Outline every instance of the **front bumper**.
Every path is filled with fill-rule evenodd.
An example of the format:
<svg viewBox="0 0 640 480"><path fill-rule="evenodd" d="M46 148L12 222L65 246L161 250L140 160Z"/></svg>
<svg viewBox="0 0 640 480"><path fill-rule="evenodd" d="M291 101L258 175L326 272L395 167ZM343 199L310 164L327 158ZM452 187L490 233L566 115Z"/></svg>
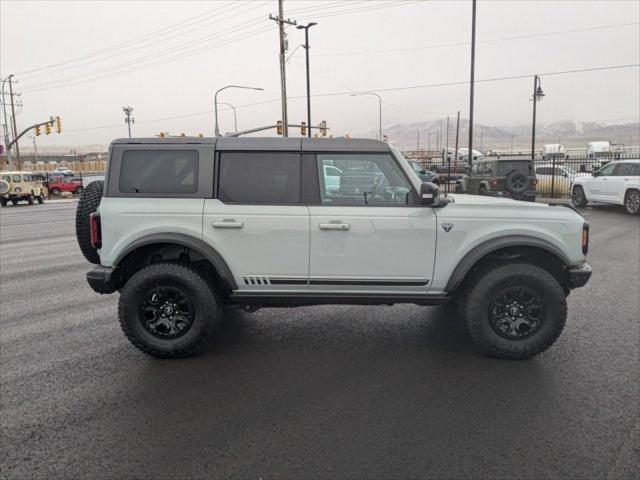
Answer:
<svg viewBox="0 0 640 480"><path fill-rule="evenodd" d="M88 272L87 273L87 280L91 288L96 292L102 294L110 294L116 292L118 285L118 272L117 268L111 267L98 266Z"/></svg>
<svg viewBox="0 0 640 480"><path fill-rule="evenodd" d="M585 262L582 264L574 267L570 267L567 269L569 277L569 285L571 289L578 288L583 286L587 283L590 278L592 274L592 269L588 263Z"/></svg>

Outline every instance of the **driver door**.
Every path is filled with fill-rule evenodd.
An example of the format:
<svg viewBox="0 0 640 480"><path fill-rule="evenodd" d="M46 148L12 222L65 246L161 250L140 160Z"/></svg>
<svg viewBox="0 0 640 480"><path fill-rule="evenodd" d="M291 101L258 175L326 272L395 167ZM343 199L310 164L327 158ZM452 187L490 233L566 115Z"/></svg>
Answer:
<svg viewBox="0 0 640 480"><path fill-rule="evenodd" d="M419 206L405 173L390 154L318 154L316 158L319 175L320 205L310 206L310 267L309 290L316 291L347 293L371 292L404 294L426 292L431 284L434 263L436 232L436 216L431 208ZM323 173L327 164L333 165L341 170L339 186L334 190Z"/></svg>
<svg viewBox="0 0 640 480"><path fill-rule="evenodd" d="M606 200L608 192L607 193L609 177L612 175L615 164L613 163L609 163L597 171L597 175L588 180L585 184L587 191L587 198L594 201L601 200Z"/></svg>

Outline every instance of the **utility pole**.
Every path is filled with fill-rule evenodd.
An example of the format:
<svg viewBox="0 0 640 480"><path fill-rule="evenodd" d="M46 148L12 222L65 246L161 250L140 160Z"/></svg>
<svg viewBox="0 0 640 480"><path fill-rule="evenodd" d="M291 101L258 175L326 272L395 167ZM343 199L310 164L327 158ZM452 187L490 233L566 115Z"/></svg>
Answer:
<svg viewBox="0 0 640 480"><path fill-rule="evenodd" d="M447 161L448 171L447 180L445 188L445 192L449 192L450 175L451 171L451 158L448 151L449 129L449 116L447 116L446 139L446 146L444 150L445 154L445 157Z"/></svg>
<svg viewBox="0 0 640 480"><path fill-rule="evenodd" d="M7 80L10 80L13 76L12 74L2 80L0 90L3 110L4 132L4 139L9 170L13 170L13 165L12 152L10 147L9 149L9 145L11 141L10 136L10 129L7 118L6 104L6 100L4 87Z"/></svg>
<svg viewBox="0 0 640 480"><path fill-rule="evenodd" d="M283 5L283 0L278 0L278 16L269 15L269 18L277 23L279 28L279 40L280 62L281 84L282 120L283 124L283 137L288 137L288 126L287 103L286 78L286 60L285 55L286 49L286 41L284 27L285 24L294 26L298 23L289 19L284 20Z"/></svg>
<svg viewBox="0 0 640 480"><path fill-rule="evenodd" d="M457 114L456 136L455 147L455 161L457 165L458 158L459 138L459 133L460 115L460 111L458 111Z"/></svg>
<svg viewBox="0 0 640 480"><path fill-rule="evenodd" d="M126 115L125 122L127 124L128 128L128 135L130 139L132 137L131 130L131 123L135 123L135 119L131 115L133 109L130 105L126 107L122 107L123 111Z"/></svg>
<svg viewBox="0 0 640 480"><path fill-rule="evenodd" d="M10 76L8 80L9 84L10 98L11 106L12 124L13 122L14 139L17 134L17 128L15 110L14 98L14 94L12 88L12 76ZM19 145L16 137L15 147L16 149L16 157L18 165L18 170L21 170L21 161L20 156Z"/></svg>
<svg viewBox="0 0 640 480"><path fill-rule="evenodd" d="M34 160L34 170L36 165L38 161L38 153L37 149L36 136L31 136L33 142Z"/></svg>
<svg viewBox="0 0 640 480"><path fill-rule="evenodd" d="M473 158L473 133L474 111L474 88L475 66L475 48L476 26L476 0L472 0L472 27L471 50L470 86L470 106L469 125L468 160L470 166Z"/></svg>

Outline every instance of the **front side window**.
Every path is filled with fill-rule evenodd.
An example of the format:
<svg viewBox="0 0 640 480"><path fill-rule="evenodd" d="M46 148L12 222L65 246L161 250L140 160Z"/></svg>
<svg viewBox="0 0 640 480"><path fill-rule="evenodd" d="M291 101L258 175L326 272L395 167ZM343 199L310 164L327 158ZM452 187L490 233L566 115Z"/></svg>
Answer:
<svg viewBox="0 0 640 480"><path fill-rule="evenodd" d="M198 152L189 150L130 150L123 152L120 170L119 187L120 192L128 194L191 194L197 192L198 162Z"/></svg>
<svg viewBox="0 0 640 480"><path fill-rule="evenodd" d="M10 183L11 181L11 176L9 175L4 175L1 177L3 181L8 182Z"/></svg>
<svg viewBox="0 0 640 480"><path fill-rule="evenodd" d="M411 187L401 170L390 154L318 154L317 159L320 185L321 201L322 205L355 206L392 206L405 205L409 202ZM329 164L336 167L342 172L337 176L329 175L326 168Z"/></svg>
<svg viewBox="0 0 640 480"><path fill-rule="evenodd" d="M601 176L611 176L614 168L616 164L610 163L599 170L600 177Z"/></svg>
<svg viewBox="0 0 640 480"><path fill-rule="evenodd" d="M301 159L300 154L294 153L236 152L223 152L220 157L218 198L224 202L250 204L295 204L300 203L301 191Z"/></svg>

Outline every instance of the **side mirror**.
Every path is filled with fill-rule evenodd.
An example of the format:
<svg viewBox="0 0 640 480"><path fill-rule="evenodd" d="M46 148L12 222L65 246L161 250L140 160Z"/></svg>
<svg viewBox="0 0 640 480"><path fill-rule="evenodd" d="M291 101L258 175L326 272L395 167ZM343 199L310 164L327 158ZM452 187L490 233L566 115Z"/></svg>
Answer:
<svg viewBox="0 0 640 480"><path fill-rule="evenodd" d="M593 177L596 177L600 175L599 171L595 170L597 171L593 171L592 174Z"/></svg>
<svg viewBox="0 0 640 480"><path fill-rule="evenodd" d="M438 203L439 197L439 188L436 184L429 182L422 182L420 189L420 205L431 206Z"/></svg>

